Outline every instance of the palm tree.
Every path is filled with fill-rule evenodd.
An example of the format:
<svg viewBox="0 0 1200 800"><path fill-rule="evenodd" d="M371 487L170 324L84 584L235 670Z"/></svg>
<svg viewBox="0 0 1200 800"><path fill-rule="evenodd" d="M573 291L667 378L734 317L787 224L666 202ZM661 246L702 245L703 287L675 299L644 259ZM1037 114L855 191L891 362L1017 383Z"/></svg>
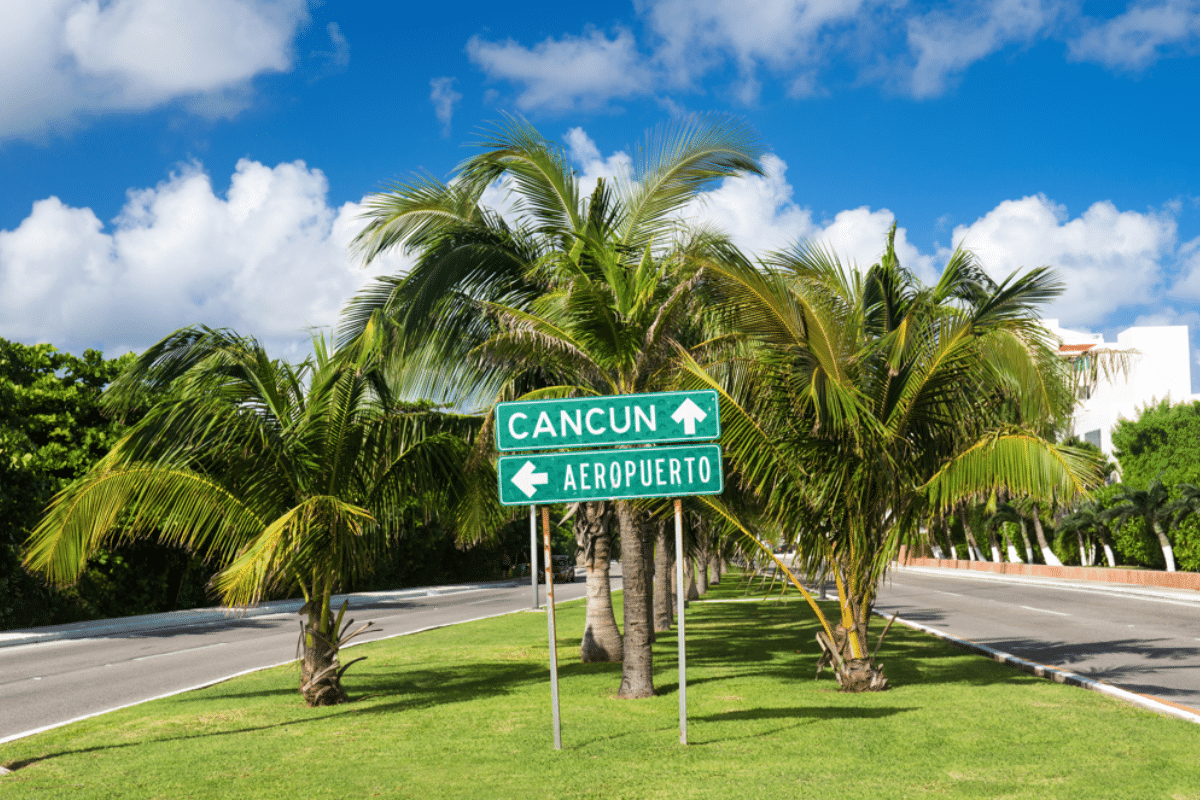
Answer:
<svg viewBox="0 0 1200 800"><path fill-rule="evenodd" d="M794 536L808 572L827 565L837 586L842 618L836 632L814 602L824 646L833 653L840 683L847 689L883 688L887 683L867 647L867 627L878 584L902 543L917 536L920 520L970 499L984 499L1000 489L1039 498L1079 496L1095 479L1093 462L1079 451L1052 444L1032 429L1000 420L996 408L1003 403L1020 404L1023 419L1036 420L1068 411L1066 380L1036 316L1036 307L1061 289L1043 268L994 286L966 251L955 252L936 286L926 287L900 267L890 236L882 260L864 273L845 269L832 255L805 243L769 259L761 270L742 262L710 266L722 310L753 346L749 357L719 359L704 368L694 360L686 362L694 382L722 392L723 445L743 485L762 499L768 515ZM804 587L788 572L798 589L812 602Z"/></svg>
<svg viewBox="0 0 1200 800"><path fill-rule="evenodd" d="M1006 502L999 505L987 523L989 530L999 529L1005 541L1009 561L1013 563L1024 563L1004 528L1006 523L1014 523L1021 526L1024 538L1024 532L1025 518L1010 504ZM1026 540L1026 556L1032 558L1031 551Z"/></svg>
<svg viewBox="0 0 1200 800"><path fill-rule="evenodd" d="M377 557L417 509L432 514L458 503L469 439L480 420L435 412L426 405L398 404L373 365L336 358L319 339L314 356L297 366L270 359L259 342L221 330L190 328L175 332L148 350L107 392L112 407L137 404L148 389L168 393L80 480L56 496L31 538L26 564L60 584L73 582L99 546L146 536L184 547L220 566L213 583L223 602L236 607L299 590L305 598L301 692L308 705L331 705L348 699L340 681L349 664L339 664L339 649L357 633L330 604L334 591L369 573Z"/></svg>
<svg viewBox="0 0 1200 800"><path fill-rule="evenodd" d="M1102 544L1109 567L1115 567L1115 557L1108 525L1104 518L1104 510L1097 501L1088 501L1081 505L1061 520L1057 525L1059 534L1074 533L1080 537L1081 560L1082 560L1083 546L1082 536L1086 533L1094 533Z"/></svg>
<svg viewBox="0 0 1200 800"><path fill-rule="evenodd" d="M1171 543L1163 523L1169 524L1171 513L1168 509L1170 500L1168 492L1159 478L1155 478L1145 490L1136 490L1122 485L1114 497L1114 501L1103 515L1107 522L1115 521L1119 525L1123 525L1135 517L1141 517L1145 522L1147 530L1152 532L1158 538L1164 557L1167 572L1177 571Z"/></svg>
<svg viewBox="0 0 1200 800"><path fill-rule="evenodd" d="M1169 504L1166 510L1170 516L1170 523L1172 527L1176 527L1193 514L1200 512L1200 487L1190 483L1183 482L1176 485L1176 489L1180 494L1179 498Z"/></svg>
<svg viewBox="0 0 1200 800"><path fill-rule="evenodd" d="M525 122L510 117L480 143L485 151L467 160L448 184L424 177L367 200L367 226L355 242L365 261L398 246L417 258L408 276L384 280L350 304L345 329L350 336L380 316L392 321L398 348L422 349L433 361L454 366L449 386L489 403L502 399L644 392L667 387L676 350L690 324L689 305L706 263L724 258L729 250L724 238L707 231L687 231L678 217L700 192L726 177L758 170L759 148L746 126L723 117L688 118L650 134L636 154L631 174L602 181L585 197L563 151ZM621 538L625 627L621 698L653 695L649 575L641 513L628 501L618 501L614 507ZM483 191L501 180L515 198L515 218L511 221L479 204Z"/></svg>
<svg viewBox="0 0 1200 800"><path fill-rule="evenodd" d="M1042 503L1035 498L1024 498L1018 502L1026 509L1034 530L1036 540L1045 564L1052 566L1062 566L1061 562L1054 553L1046 536L1041 514L1042 510Z"/></svg>

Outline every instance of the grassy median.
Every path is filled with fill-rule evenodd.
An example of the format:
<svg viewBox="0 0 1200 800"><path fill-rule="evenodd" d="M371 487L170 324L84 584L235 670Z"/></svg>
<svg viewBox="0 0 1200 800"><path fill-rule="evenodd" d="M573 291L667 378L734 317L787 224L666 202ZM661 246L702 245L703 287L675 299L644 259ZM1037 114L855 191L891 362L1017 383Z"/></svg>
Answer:
<svg viewBox="0 0 1200 800"><path fill-rule="evenodd" d="M15 772L0 779L0 797L267 798L374 797L450 798L583 797L626 798L844 798L863 797L1200 798L1200 726L1138 710L1097 694L1040 680L906 629L894 628L881 655L895 689L880 694L842 695L828 676L814 682L815 624L808 609L793 596L785 601L692 603L688 611L689 747L678 744L676 635L660 635L655 651L657 697L637 702L615 699L621 666L577 664L584 609L579 601L558 608L563 751L552 750L545 616L526 612L361 646L350 652L370 658L350 669L347 684L356 702L339 707L307 709L298 697L296 668L271 669L188 694L131 708L0 746L0 762ZM746 586L729 579L709 595L714 600L743 598Z"/></svg>

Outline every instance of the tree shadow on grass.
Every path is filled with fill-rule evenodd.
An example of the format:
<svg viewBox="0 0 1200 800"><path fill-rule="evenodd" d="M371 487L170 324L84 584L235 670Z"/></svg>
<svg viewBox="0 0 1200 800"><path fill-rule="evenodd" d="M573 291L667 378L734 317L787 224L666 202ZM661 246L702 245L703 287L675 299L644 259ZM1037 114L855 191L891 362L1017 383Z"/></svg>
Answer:
<svg viewBox="0 0 1200 800"><path fill-rule="evenodd" d="M17 760L3 766L13 772L34 764L66 756L122 749L166 742L183 741L257 732L312 723L336 715L335 713L281 722L268 725L255 726L226 730L168 736L146 740L94 746L54 752Z"/></svg>
<svg viewBox="0 0 1200 800"><path fill-rule="evenodd" d="M343 682L352 699L350 703L335 707L348 713L378 713L398 709L413 709L511 694L527 684L549 682L549 664L542 669L531 669L527 663L479 663L439 668L407 669L364 668L358 672L348 672ZM211 699L238 700L276 696L295 695L298 707L301 703L298 685L249 691L231 691L210 695ZM369 700L375 701L368 706L359 704Z"/></svg>
<svg viewBox="0 0 1200 800"><path fill-rule="evenodd" d="M689 612L687 628L687 660L690 667L718 673L711 677L697 677L692 683L718 682L729 677L759 676L787 680L813 681L820 650L814 639L820 625L806 603L776 604L772 599L758 603L706 605ZM893 626L877 655L892 685L937 684L991 685L1025 679L1040 680L979 656L956 648L919 631ZM677 637L674 631L659 636L656 666L669 667L676 664ZM873 651L885 623L873 619L868 644ZM821 680L833 683L827 671ZM825 611L835 620L832 606Z"/></svg>

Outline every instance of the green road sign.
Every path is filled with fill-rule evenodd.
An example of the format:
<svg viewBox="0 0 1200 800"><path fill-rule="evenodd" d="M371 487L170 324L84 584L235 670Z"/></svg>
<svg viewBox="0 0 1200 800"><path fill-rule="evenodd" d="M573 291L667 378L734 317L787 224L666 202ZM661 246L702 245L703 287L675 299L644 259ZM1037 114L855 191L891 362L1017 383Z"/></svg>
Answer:
<svg viewBox="0 0 1200 800"><path fill-rule="evenodd" d="M496 406L496 443L498 451L537 450L712 440L720 436L719 409L716 391L671 392L512 402L501 403Z"/></svg>
<svg viewBox="0 0 1200 800"><path fill-rule="evenodd" d="M720 445L704 444L559 453L539 453L501 457L498 461L500 500L505 505L546 504L597 500L718 494L724 489Z"/></svg>

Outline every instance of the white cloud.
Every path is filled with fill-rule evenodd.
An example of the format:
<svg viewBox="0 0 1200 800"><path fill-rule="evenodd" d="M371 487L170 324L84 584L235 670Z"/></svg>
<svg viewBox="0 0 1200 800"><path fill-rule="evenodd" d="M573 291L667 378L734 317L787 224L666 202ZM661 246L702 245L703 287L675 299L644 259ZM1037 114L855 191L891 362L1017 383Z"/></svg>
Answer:
<svg viewBox="0 0 1200 800"><path fill-rule="evenodd" d="M585 196L590 195L601 178L613 181L630 179L633 171L632 158L623 151L615 152L607 158L603 158L594 142L581 127L576 127L567 131L564 136L567 146L568 157L582 168L578 176L580 193Z"/></svg>
<svg viewBox="0 0 1200 800"><path fill-rule="evenodd" d="M430 80L431 92L430 99L434 107L436 116L441 125L443 136L449 136L454 109L457 104L462 98L462 94L452 88L456 78L450 77L441 77Z"/></svg>
<svg viewBox="0 0 1200 800"><path fill-rule="evenodd" d="M763 64L773 71L792 71L798 66L821 62L827 57L828 41L822 39L822 34L854 22L866 8L878 4L859 0L744 0L735 4L718 0L646 0L642 5L649 26L662 42L655 55L667 66L676 84L687 84L729 57L736 65L740 76L735 91L744 102L754 102L761 85L755 77L758 65ZM795 77L800 79L800 91L807 88L802 69Z"/></svg>
<svg viewBox="0 0 1200 800"><path fill-rule="evenodd" d="M640 54L631 32L620 28L611 39L601 31L592 29L579 37L567 35L559 39L549 38L529 49L511 39L501 43L490 42L474 36L466 47L471 60L481 67L489 79L513 82L523 87L516 99L517 106L526 110L537 108L553 111L601 107L611 100L647 94L653 90L655 81L652 71Z"/></svg>
<svg viewBox="0 0 1200 800"><path fill-rule="evenodd" d="M332 50L318 53L318 55L326 57L331 65L338 68L343 68L349 65L350 59L350 48L349 43L336 22L329 22L326 28L330 41Z"/></svg>
<svg viewBox="0 0 1200 800"><path fill-rule="evenodd" d="M1120 211L1109 201L1095 203L1078 217L1069 218L1063 207L1040 195L1005 201L969 226L957 226L952 238L974 251L993 277L1002 278L1014 270L1049 265L1056 269L1067 287L1063 295L1050 306L1045 315L1060 318L1066 327L1098 328L1104 319L1118 310L1154 302L1162 296L1168 275L1162 264L1175 257L1177 226L1170 213Z"/></svg>
<svg viewBox="0 0 1200 800"><path fill-rule="evenodd" d="M1180 205L1167 202L1161 210L1143 212L1118 210L1111 202L1097 202L1075 217L1042 194L1003 202L971 224L956 226L950 240L973 251L994 279L1001 280L1013 272L1048 265L1055 269L1066 286L1064 294L1044 311L1047 316L1060 318L1065 326L1091 329L1126 321L1142 308L1151 307L1143 316L1169 312L1172 298L1185 304L1200 299L1200 238L1179 244L1176 220ZM741 249L756 256L788 247L802 239L820 244L846 263L865 269L881 257L889 228L896 220L891 210L863 207L839 211L830 219L818 219L812 210L797 203L787 176L788 164L770 153L761 160L765 175L729 178L697 199L685 212L694 221L712 224L727 232ZM581 166L581 182L587 180L589 190L598 176L618 174L629 167L627 154L617 151L606 158L582 129L573 127L565 136L569 155ZM951 251L924 252L907 238L907 229L898 226L895 243L900 262L928 284L936 280ZM1170 318L1191 320L1185 309Z"/></svg>
<svg viewBox="0 0 1200 800"><path fill-rule="evenodd" d="M90 209L70 208L54 197L36 202L30 215L13 231L0 231L0 336L26 342L47 341L71 351L97 345L114 354L147 346L178 327L201 323L215 327L225 326L262 339L281 355L305 353L308 327L334 326L344 303L374 275L403 272L408 266L399 256L387 256L365 271L347 254L347 244L362 226L359 204L328 206L325 175L299 161L270 168L255 161L241 160L224 197L215 195L209 177L195 164L153 188L130 191L124 209L108 231Z"/></svg>
<svg viewBox="0 0 1200 800"><path fill-rule="evenodd" d="M690 210L690 216L697 221L710 223L729 233L736 244L747 253L761 256L771 251L782 250L802 240L812 241L835 254L845 264L864 269L877 262L884 250L888 230L895 221L893 213L886 209L872 210L866 207L840 211L831 220L817 221L810 209L798 205L793 198L793 188L786 179L787 164L775 154L769 154L761 161L766 175L728 178L717 188L700 196ZM908 242L906 228L897 228L896 247L901 263L927 281L937 277L933 257L921 254L917 248Z"/></svg>
<svg viewBox="0 0 1200 800"><path fill-rule="evenodd" d="M613 101L665 92L702 92L701 79L732 72L723 91L743 103L756 103L767 75L779 81L789 97L823 96L828 74L847 66L863 81L877 83L921 99L941 95L974 64L1007 49L1027 47L1048 39L1066 42L1071 59L1096 61L1110 68L1140 69L1165 56L1196 51L1200 43L1200 0L1151 0L1133 3L1106 18L1085 16L1078 0L961 0L944 3L886 0L634 0L640 24L639 35L621 27L611 37L592 28L580 36L551 37L530 48L511 39L496 43L474 36L467 45L472 59L490 79L519 86L516 102L522 109L558 111L602 107Z"/></svg>
<svg viewBox="0 0 1200 800"><path fill-rule="evenodd" d="M226 114L243 107L250 80L256 75L290 69L292 39L307 14L305 0L207 0L201 4L187 0L115 0L102 4L96 0L41 0L34 2L0 4L0 138L37 138L67 130L89 115L115 111L141 110L183 99L193 111Z"/></svg>
<svg viewBox="0 0 1200 800"><path fill-rule="evenodd" d="M1076 60L1098 62L1110 68L1143 69L1173 50L1195 50L1200 41L1200 4L1193 0L1164 0L1160 2L1136 3L1122 14L1105 21L1089 19L1083 21L1084 32L1069 44L1069 55Z"/></svg>
<svg viewBox="0 0 1200 800"><path fill-rule="evenodd" d="M1200 237L1180 245L1178 252L1178 259L1180 263L1179 279L1172 288L1171 293L1173 297L1195 301L1200 299Z"/></svg>
<svg viewBox="0 0 1200 800"><path fill-rule="evenodd" d="M992 0L984 8L974 11L959 6L910 18L908 22L908 43L916 62L909 77L911 93L917 97L928 97L943 94L949 79L959 74L972 64L1013 43L1023 44L1031 42L1048 32L1049 24L1057 14L1061 3L1053 0Z"/></svg>

